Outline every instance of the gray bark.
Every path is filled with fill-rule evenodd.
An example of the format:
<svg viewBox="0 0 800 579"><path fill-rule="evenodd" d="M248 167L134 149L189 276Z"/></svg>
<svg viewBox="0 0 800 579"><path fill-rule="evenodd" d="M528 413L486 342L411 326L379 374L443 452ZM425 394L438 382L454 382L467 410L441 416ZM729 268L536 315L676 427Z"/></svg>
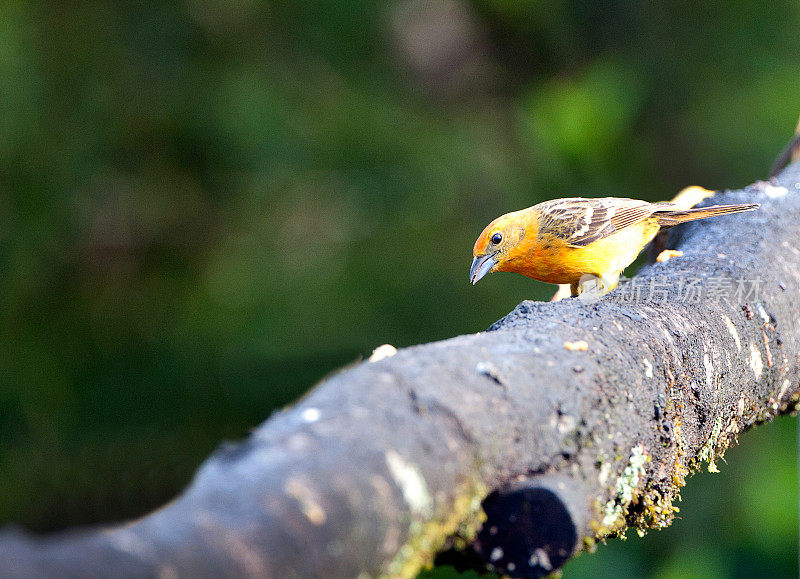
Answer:
<svg viewBox="0 0 800 579"><path fill-rule="evenodd" d="M683 251L683 256L644 267L632 281L594 304L575 298L556 303L524 302L485 332L404 349L386 360L362 363L327 379L290 409L275 414L242 443L221 448L202 465L190 486L177 500L129 525L37 537L12 528L0 533L0 576L144 576L177 577L232 576L303 577L412 576L446 546L471 547L498 570L521 576L538 576L556 567L576 551L628 527L643 529L669 524L684 477L707 462L709 471L741 432L780 413L795 411L800 391L800 167L796 163L774 181L716 195L712 204L761 202L757 211L688 224L673 231L667 246Z"/></svg>

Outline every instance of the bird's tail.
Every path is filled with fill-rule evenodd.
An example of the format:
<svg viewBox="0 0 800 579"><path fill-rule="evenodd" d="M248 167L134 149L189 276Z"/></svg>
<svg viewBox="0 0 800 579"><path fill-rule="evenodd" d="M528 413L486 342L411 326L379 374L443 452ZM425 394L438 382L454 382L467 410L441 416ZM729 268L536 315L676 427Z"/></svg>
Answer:
<svg viewBox="0 0 800 579"><path fill-rule="evenodd" d="M759 207L759 204L720 205L682 210L669 210L669 204L665 204L665 208L654 213L660 226L665 228L670 227L686 222L727 214L753 210Z"/></svg>

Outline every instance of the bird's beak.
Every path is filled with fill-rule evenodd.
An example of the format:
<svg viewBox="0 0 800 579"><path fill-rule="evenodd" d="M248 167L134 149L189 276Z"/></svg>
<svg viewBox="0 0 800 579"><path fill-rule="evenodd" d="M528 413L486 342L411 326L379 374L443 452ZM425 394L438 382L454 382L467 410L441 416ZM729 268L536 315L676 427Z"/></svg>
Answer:
<svg viewBox="0 0 800 579"><path fill-rule="evenodd" d="M498 263L495 258L496 252L491 254L475 256L472 263L469 274L470 282L474 285L482 278L491 271L492 268Z"/></svg>

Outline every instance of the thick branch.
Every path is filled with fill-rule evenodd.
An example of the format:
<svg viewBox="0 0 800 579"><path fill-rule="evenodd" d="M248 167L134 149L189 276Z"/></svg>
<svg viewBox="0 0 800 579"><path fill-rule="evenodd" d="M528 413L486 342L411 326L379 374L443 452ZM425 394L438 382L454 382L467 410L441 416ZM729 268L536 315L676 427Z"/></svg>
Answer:
<svg viewBox="0 0 800 579"><path fill-rule="evenodd" d="M632 525L641 529L668 524L683 478L707 460L710 469L739 432L796 407L800 366L800 166L794 164L777 181L715 196L713 203L760 202L759 211L690 224L675 231L670 241L684 256L645 267L632 282L593 304L575 298L557 303L524 302L486 332L410 348L380 362L366 362L328 379L292 408L271 418L243 443L221 449L204 463L190 486L174 503L128 526L38 538L7 529L0 537L0 575L57 575L347 577L382 574L412 576L451 540L470 545L491 564L512 574L535 576L557 567L579 547ZM491 494L485 505L491 519L482 527L481 501Z"/></svg>

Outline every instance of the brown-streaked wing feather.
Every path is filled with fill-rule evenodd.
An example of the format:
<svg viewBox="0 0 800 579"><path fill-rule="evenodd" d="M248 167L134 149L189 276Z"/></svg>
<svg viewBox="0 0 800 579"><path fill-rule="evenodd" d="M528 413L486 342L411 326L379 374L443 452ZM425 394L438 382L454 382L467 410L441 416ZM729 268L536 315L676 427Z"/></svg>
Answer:
<svg viewBox="0 0 800 579"><path fill-rule="evenodd" d="M653 204L639 200L620 198L569 198L545 202L539 205L540 221L539 235L548 234L566 241L569 245L580 247L606 237L647 218L655 211L669 209L669 204Z"/></svg>

